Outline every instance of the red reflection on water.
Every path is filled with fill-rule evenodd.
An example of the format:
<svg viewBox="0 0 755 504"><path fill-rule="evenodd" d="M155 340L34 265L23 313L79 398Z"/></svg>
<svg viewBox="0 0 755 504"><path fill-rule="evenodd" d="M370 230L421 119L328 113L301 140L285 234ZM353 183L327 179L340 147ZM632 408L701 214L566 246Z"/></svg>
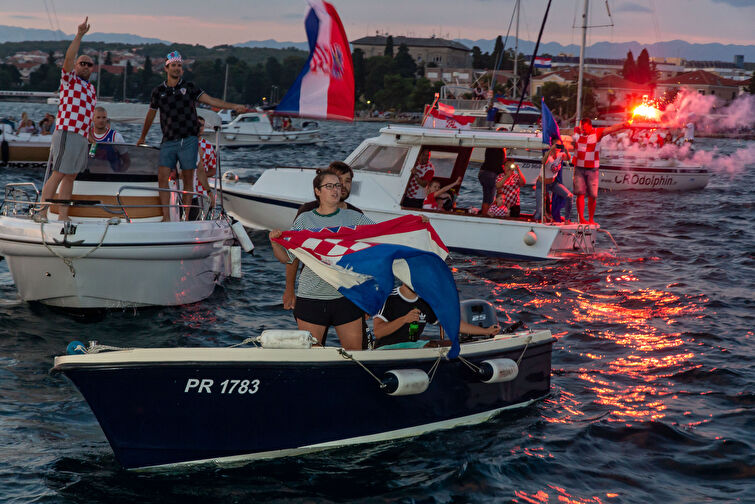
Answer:
<svg viewBox="0 0 755 504"><path fill-rule="evenodd" d="M520 503L539 504L547 504L554 502L573 504L602 504L603 501L598 496L584 497L575 497L571 495L563 488L552 485L548 485L548 489L544 490L540 490L532 494L521 490L514 490L515 497L512 502ZM619 494L605 494L609 497L615 497Z"/></svg>

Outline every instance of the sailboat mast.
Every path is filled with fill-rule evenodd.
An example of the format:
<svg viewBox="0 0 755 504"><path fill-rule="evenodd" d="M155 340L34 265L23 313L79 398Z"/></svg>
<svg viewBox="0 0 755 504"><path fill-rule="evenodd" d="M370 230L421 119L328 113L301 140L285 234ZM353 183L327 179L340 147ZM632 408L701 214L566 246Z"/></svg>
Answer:
<svg viewBox="0 0 755 504"><path fill-rule="evenodd" d="M582 19L582 41L580 50L579 71L577 92L576 115L576 125L579 125L582 115L582 102L583 86L584 64L588 15L588 6L589 2L588 0L584 0L584 9Z"/></svg>
<svg viewBox="0 0 755 504"><path fill-rule="evenodd" d="M514 100L517 96L518 84L518 49L519 27L519 16L520 0L516 0L515 8L516 12L515 44L514 52L513 85L513 96Z"/></svg>

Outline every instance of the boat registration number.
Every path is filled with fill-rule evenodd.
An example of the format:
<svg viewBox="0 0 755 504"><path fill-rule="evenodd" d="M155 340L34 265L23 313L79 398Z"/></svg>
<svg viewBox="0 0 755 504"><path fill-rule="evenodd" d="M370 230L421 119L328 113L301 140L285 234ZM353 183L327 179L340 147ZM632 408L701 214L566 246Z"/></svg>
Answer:
<svg viewBox="0 0 755 504"><path fill-rule="evenodd" d="M260 379L255 379L249 380L227 379L216 384L214 379L207 379L189 378L186 383L184 393L195 393L199 394L204 393L210 394L214 393L227 394L255 394L259 391Z"/></svg>

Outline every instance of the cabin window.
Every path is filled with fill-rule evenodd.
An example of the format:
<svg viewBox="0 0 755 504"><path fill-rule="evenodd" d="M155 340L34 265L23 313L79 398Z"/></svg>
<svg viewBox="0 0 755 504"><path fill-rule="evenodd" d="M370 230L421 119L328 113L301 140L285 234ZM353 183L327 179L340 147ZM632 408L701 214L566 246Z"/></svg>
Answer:
<svg viewBox="0 0 755 504"><path fill-rule="evenodd" d="M409 147L376 145L369 145L352 161L351 166L353 170L359 170L370 171L393 174L399 174L404 163Z"/></svg>
<svg viewBox="0 0 755 504"><path fill-rule="evenodd" d="M458 152L453 152L442 150L436 150L430 149L430 154L429 159L434 171L434 176L443 179L450 179L453 173L456 162L459 155Z"/></svg>
<svg viewBox="0 0 755 504"><path fill-rule="evenodd" d="M259 122L260 120L261 119L257 116L250 116L242 118L242 122Z"/></svg>

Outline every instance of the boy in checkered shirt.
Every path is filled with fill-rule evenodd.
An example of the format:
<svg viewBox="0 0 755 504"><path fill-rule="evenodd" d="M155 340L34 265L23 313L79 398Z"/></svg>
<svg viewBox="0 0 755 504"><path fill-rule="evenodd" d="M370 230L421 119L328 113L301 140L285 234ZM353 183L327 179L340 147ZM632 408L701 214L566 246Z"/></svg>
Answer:
<svg viewBox="0 0 755 504"><path fill-rule="evenodd" d="M92 59L86 55L76 57L82 38L90 29L87 17L83 23L78 26L76 35L66 52L62 70L60 88L60 101L56 121L56 128L51 139L51 148L53 159L52 172L42 188L41 202L53 199L59 189L58 198L67 200L71 198L75 177L87 166L90 133L96 102L96 91L93 85L88 82L94 65ZM35 221L46 221L48 206L44 206L34 216ZM59 220L68 220L68 206L64 205L59 208Z"/></svg>

